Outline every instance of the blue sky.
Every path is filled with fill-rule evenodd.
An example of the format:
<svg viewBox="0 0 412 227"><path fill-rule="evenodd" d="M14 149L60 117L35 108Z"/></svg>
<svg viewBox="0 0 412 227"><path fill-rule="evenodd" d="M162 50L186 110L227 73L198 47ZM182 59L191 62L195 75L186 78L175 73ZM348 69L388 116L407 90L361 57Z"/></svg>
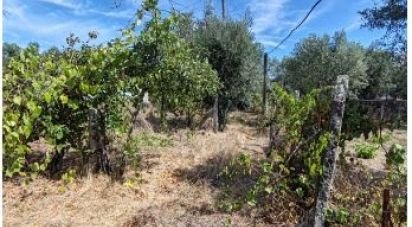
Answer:
<svg viewBox="0 0 412 227"><path fill-rule="evenodd" d="M38 42L43 50L53 46L62 47L65 43L65 39L71 31L85 40L89 31L98 31L99 35L97 42L104 42L120 35L119 29L125 27L132 18L141 1L137 0L3 0L3 7L7 15L3 17L3 40L7 42L14 42L23 46L32 41ZM312 33L333 35L336 31L345 30L349 40L359 42L366 46L383 35L384 31L372 31L360 28L361 20L358 11L374 5L374 0L323 0L299 30L278 49L273 51L271 56L281 58L290 54L297 42ZM256 40L264 44L266 50L271 50L303 17L316 0L226 0L227 10L227 15L233 18L241 18L248 7L254 20L252 30L255 34ZM178 10L187 11L193 11L197 17L201 17L207 0L159 0L160 9L170 9L172 6ZM217 14L221 12L221 0L211 0ZM120 7L115 7L114 1L120 2Z"/></svg>

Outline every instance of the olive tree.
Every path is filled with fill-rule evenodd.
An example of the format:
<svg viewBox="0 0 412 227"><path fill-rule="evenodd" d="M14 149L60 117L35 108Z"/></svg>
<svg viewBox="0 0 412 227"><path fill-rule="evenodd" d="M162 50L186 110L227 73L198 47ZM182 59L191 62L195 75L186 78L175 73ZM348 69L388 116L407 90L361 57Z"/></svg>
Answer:
<svg viewBox="0 0 412 227"><path fill-rule="evenodd" d="M365 50L360 44L348 41L344 32L338 32L332 37L325 35L321 37L315 35L311 35L298 43L295 48L291 56L283 60L282 65L282 73L279 79L285 82L285 86L293 90L298 90L301 94L306 94L313 89L320 88L333 85L338 75L344 74L349 75L350 86L350 97L358 97L360 91L368 85L366 70L367 68L365 61Z"/></svg>

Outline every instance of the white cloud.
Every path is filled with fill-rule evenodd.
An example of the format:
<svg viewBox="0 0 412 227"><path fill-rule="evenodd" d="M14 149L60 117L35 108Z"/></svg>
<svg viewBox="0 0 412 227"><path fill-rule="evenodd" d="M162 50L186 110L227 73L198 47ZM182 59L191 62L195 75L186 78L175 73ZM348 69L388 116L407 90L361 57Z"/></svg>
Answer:
<svg viewBox="0 0 412 227"><path fill-rule="evenodd" d="M253 18L253 22L252 31L255 33L257 41L261 42L262 44L268 48L272 48L278 45L281 39L290 31L292 27L296 26L298 18L301 18L304 14L304 10L296 9L290 9L289 4L292 0L266 0L262 1L258 0L254 0L249 2L248 7L249 5ZM286 48L283 44L281 48Z"/></svg>
<svg viewBox="0 0 412 227"><path fill-rule="evenodd" d="M309 10L309 8L300 9L292 8L291 7L292 0L253 0L248 3L254 20L252 30L256 35L257 40L268 47L273 47L294 27L299 23ZM306 25L312 20L331 9L334 3L320 4L299 29L301 30L305 29Z"/></svg>
<svg viewBox="0 0 412 227"><path fill-rule="evenodd" d="M274 47L278 45L280 43L270 40L260 40L260 44L261 43L265 46L270 47Z"/></svg>
<svg viewBox="0 0 412 227"><path fill-rule="evenodd" d="M103 11L94 9L90 9L86 12L91 13L98 14L103 16L115 18L124 19L131 19L134 15L136 12L136 10L131 8L130 8L128 9L127 9L119 11Z"/></svg>
<svg viewBox="0 0 412 227"><path fill-rule="evenodd" d="M5 11L7 12L6 17L5 19L9 18L11 15L15 15L20 17L24 15L23 14L26 7L27 8L25 5L21 4L20 5L18 1L5 1L3 6Z"/></svg>
<svg viewBox="0 0 412 227"><path fill-rule="evenodd" d="M80 9L84 6L83 5L82 3L78 1L66 0L40 0L40 1L56 5L57 6L64 7L69 9L76 10Z"/></svg>
<svg viewBox="0 0 412 227"><path fill-rule="evenodd" d="M43 45L61 45L65 44L65 38L72 32L83 40L86 40L89 31L97 31L99 34L97 42L107 41L110 39L115 37L121 27L110 24L109 25L103 21L97 19L88 19L72 17L73 18L68 19L57 13L51 13L46 16L34 13L30 11L28 5L24 5L22 1L17 0L7 1L4 3L9 15L3 19L4 33L16 39L16 42L24 40L36 41ZM27 43L18 43L21 45L25 45Z"/></svg>
<svg viewBox="0 0 412 227"><path fill-rule="evenodd" d="M119 8L115 8L115 0L111 1L114 4L105 6L95 4L90 0L38 0L34 1L12 0L4 0L5 8L12 16L4 19L4 32L10 34L15 34L26 35L43 42L42 40L52 43L64 43L65 37L71 32L86 37L89 30L96 30L100 32L99 40L113 38L120 26L117 27L113 25L122 21L125 26L128 20L132 19L137 8L140 4L142 0L117 0L121 3ZM244 9L248 7L254 19L252 29L255 34L256 39L267 47L274 47L303 17L309 9L307 8L296 8L293 0L251 0L241 4ZM203 11L204 2L200 3L194 0L174 0L175 7L184 10L193 10L201 16ZM333 1L321 3L299 30L299 31L306 30L311 20L317 17L331 8ZM62 8L42 15L40 15L33 6L36 1L54 5ZM170 6L170 0L159 0L159 7L167 10ZM346 29L353 29L353 25ZM312 3L306 5L311 6Z"/></svg>
<svg viewBox="0 0 412 227"><path fill-rule="evenodd" d="M305 22L305 24L307 24L311 22L313 20L317 18L323 14L329 11L335 6L336 2L337 1L322 1L315 9L310 15ZM309 10L309 7L308 9L305 9L304 11L305 15ZM300 17L299 21L301 19Z"/></svg>
<svg viewBox="0 0 412 227"><path fill-rule="evenodd" d="M276 47L276 46L280 43L272 40L274 39L259 39L259 42L263 44L263 45L267 47L272 48ZM283 44L278 47L278 48L284 50L282 49L286 49L286 46Z"/></svg>
<svg viewBox="0 0 412 227"><path fill-rule="evenodd" d="M106 11L98 9L90 0L37 0L39 1L55 5L61 7L65 8L70 11L75 15L79 16L83 16L91 14L96 14L108 17L123 19L130 19L134 15L136 7L140 4L141 0L118 0L121 8L127 8L122 10L118 9L113 9L117 1L113 0L112 5L112 11Z"/></svg>
<svg viewBox="0 0 412 227"><path fill-rule="evenodd" d="M348 31L349 31L349 32L360 28L362 23L361 21L356 21L354 22L349 25L343 30Z"/></svg>
<svg viewBox="0 0 412 227"><path fill-rule="evenodd" d="M282 27L285 9L286 5L290 0L277 0L273 1L269 0L254 0L250 1L248 5L254 18L253 31L257 34L270 30L276 29L276 30Z"/></svg>
<svg viewBox="0 0 412 227"><path fill-rule="evenodd" d="M358 15L351 23L344 28L344 30L349 32L360 28L362 24L362 21L360 16Z"/></svg>

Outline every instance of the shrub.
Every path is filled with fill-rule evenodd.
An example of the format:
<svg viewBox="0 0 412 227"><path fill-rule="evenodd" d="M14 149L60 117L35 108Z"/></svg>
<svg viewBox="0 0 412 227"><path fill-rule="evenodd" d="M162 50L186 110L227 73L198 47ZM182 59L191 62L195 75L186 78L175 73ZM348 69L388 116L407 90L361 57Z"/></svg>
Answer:
<svg viewBox="0 0 412 227"><path fill-rule="evenodd" d="M262 110L262 95L259 93L254 93L252 96L251 104L250 108L253 112L260 113Z"/></svg>
<svg viewBox="0 0 412 227"><path fill-rule="evenodd" d="M393 165L398 166L404 164L406 159L406 149L402 146L398 144L393 144L390 149L388 153L386 155L386 163L389 165Z"/></svg>
<svg viewBox="0 0 412 227"><path fill-rule="evenodd" d="M331 209L327 209L326 212L326 218L327 222L332 223L343 224L341 225L348 224L350 221L350 214L346 209L342 208L340 208L333 210Z"/></svg>
<svg viewBox="0 0 412 227"><path fill-rule="evenodd" d="M76 171L73 169L71 169L69 170L61 176L61 180L63 180L64 185L73 184L76 179Z"/></svg>
<svg viewBox="0 0 412 227"><path fill-rule="evenodd" d="M361 145L357 145L355 149L357 154L357 157L365 159L370 159L375 157L377 152L379 148L379 145L369 144L359 144Z"/></svg>

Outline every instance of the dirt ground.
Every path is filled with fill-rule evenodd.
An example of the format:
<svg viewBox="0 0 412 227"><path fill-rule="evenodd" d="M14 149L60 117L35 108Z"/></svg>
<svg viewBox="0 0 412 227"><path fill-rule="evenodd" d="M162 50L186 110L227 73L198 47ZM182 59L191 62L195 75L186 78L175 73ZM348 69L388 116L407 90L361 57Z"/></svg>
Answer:
<svg viewBox="0 0 412 227"><path fill-rule="evenodd" d="M216 197L220 189L213 185L212 179L218 173L231 157L240 152L250 152L258 156L263 154L263 148L268 142L264 135L259 135L254 128L237 123L228 125L226 132L215 134L211 131L198 131L191 137L187 135L187 131L182 130L173 135L173 146L143 151L143 163L144 168L141 172L141 178L143 182L132 187L128 187L116 182L111 182L109 178L102 175L79 179L63 191L61 181L53 181L41 177L24 187L9 181L4 182L3 191L4 226L144 226L223 226L231 224L237 226L250 226L254 224L251 218L239 215L232 215L218 212L215 208Z"/></svg>
<svg viewBox="0 0 412 227"><path fill-rule="evenodd" d="M362 135L360 138L356 138L346 143L346 148L350 156L354 158L363 165L367 167L371 172L379 174L385 171L386 159L385 155L385 151L389 151L392 144L396 143L401 145L406 148L407 143L407 139L406 130L395 130L391 131L387 130L382 130L382 137L389 135L390 140L383 143L383 147L379 147L375 157L371 159L364 159L356 158L356 154L355 149L356 145L361 143L365 143L365 140Z"/></svg>
<svg viewBox="0 0 412 227"><path fill-rule="evenodd" d="M217 210L215 205L219 199L218 194L222 189L217 186L213 180L229 159L242 152L250 153L256 158L263 158L265 146L269 143L264 133L258 133L255 128L238 122L231 122L225 132L216 134L209 130L196 131L193 136L188 136L187 130L180 130L172 136L173 145L156 149L143 150L141 181L132 187L125 186L117 182L111 182L108 177L100 175L77 179L76 182L64 188L61 181L55 181L40 177L33 182L23 187L11 181L3 182L3 214L5 226L135 226L270 226L249 213L239 212L232 214L224 213ZM376 158L379 163L377 168L381 168L381 153ZM406 145L406 138L403 132L394 132L401 135ZM251 116L242 114L241 118L251 118Z"/></svg>

